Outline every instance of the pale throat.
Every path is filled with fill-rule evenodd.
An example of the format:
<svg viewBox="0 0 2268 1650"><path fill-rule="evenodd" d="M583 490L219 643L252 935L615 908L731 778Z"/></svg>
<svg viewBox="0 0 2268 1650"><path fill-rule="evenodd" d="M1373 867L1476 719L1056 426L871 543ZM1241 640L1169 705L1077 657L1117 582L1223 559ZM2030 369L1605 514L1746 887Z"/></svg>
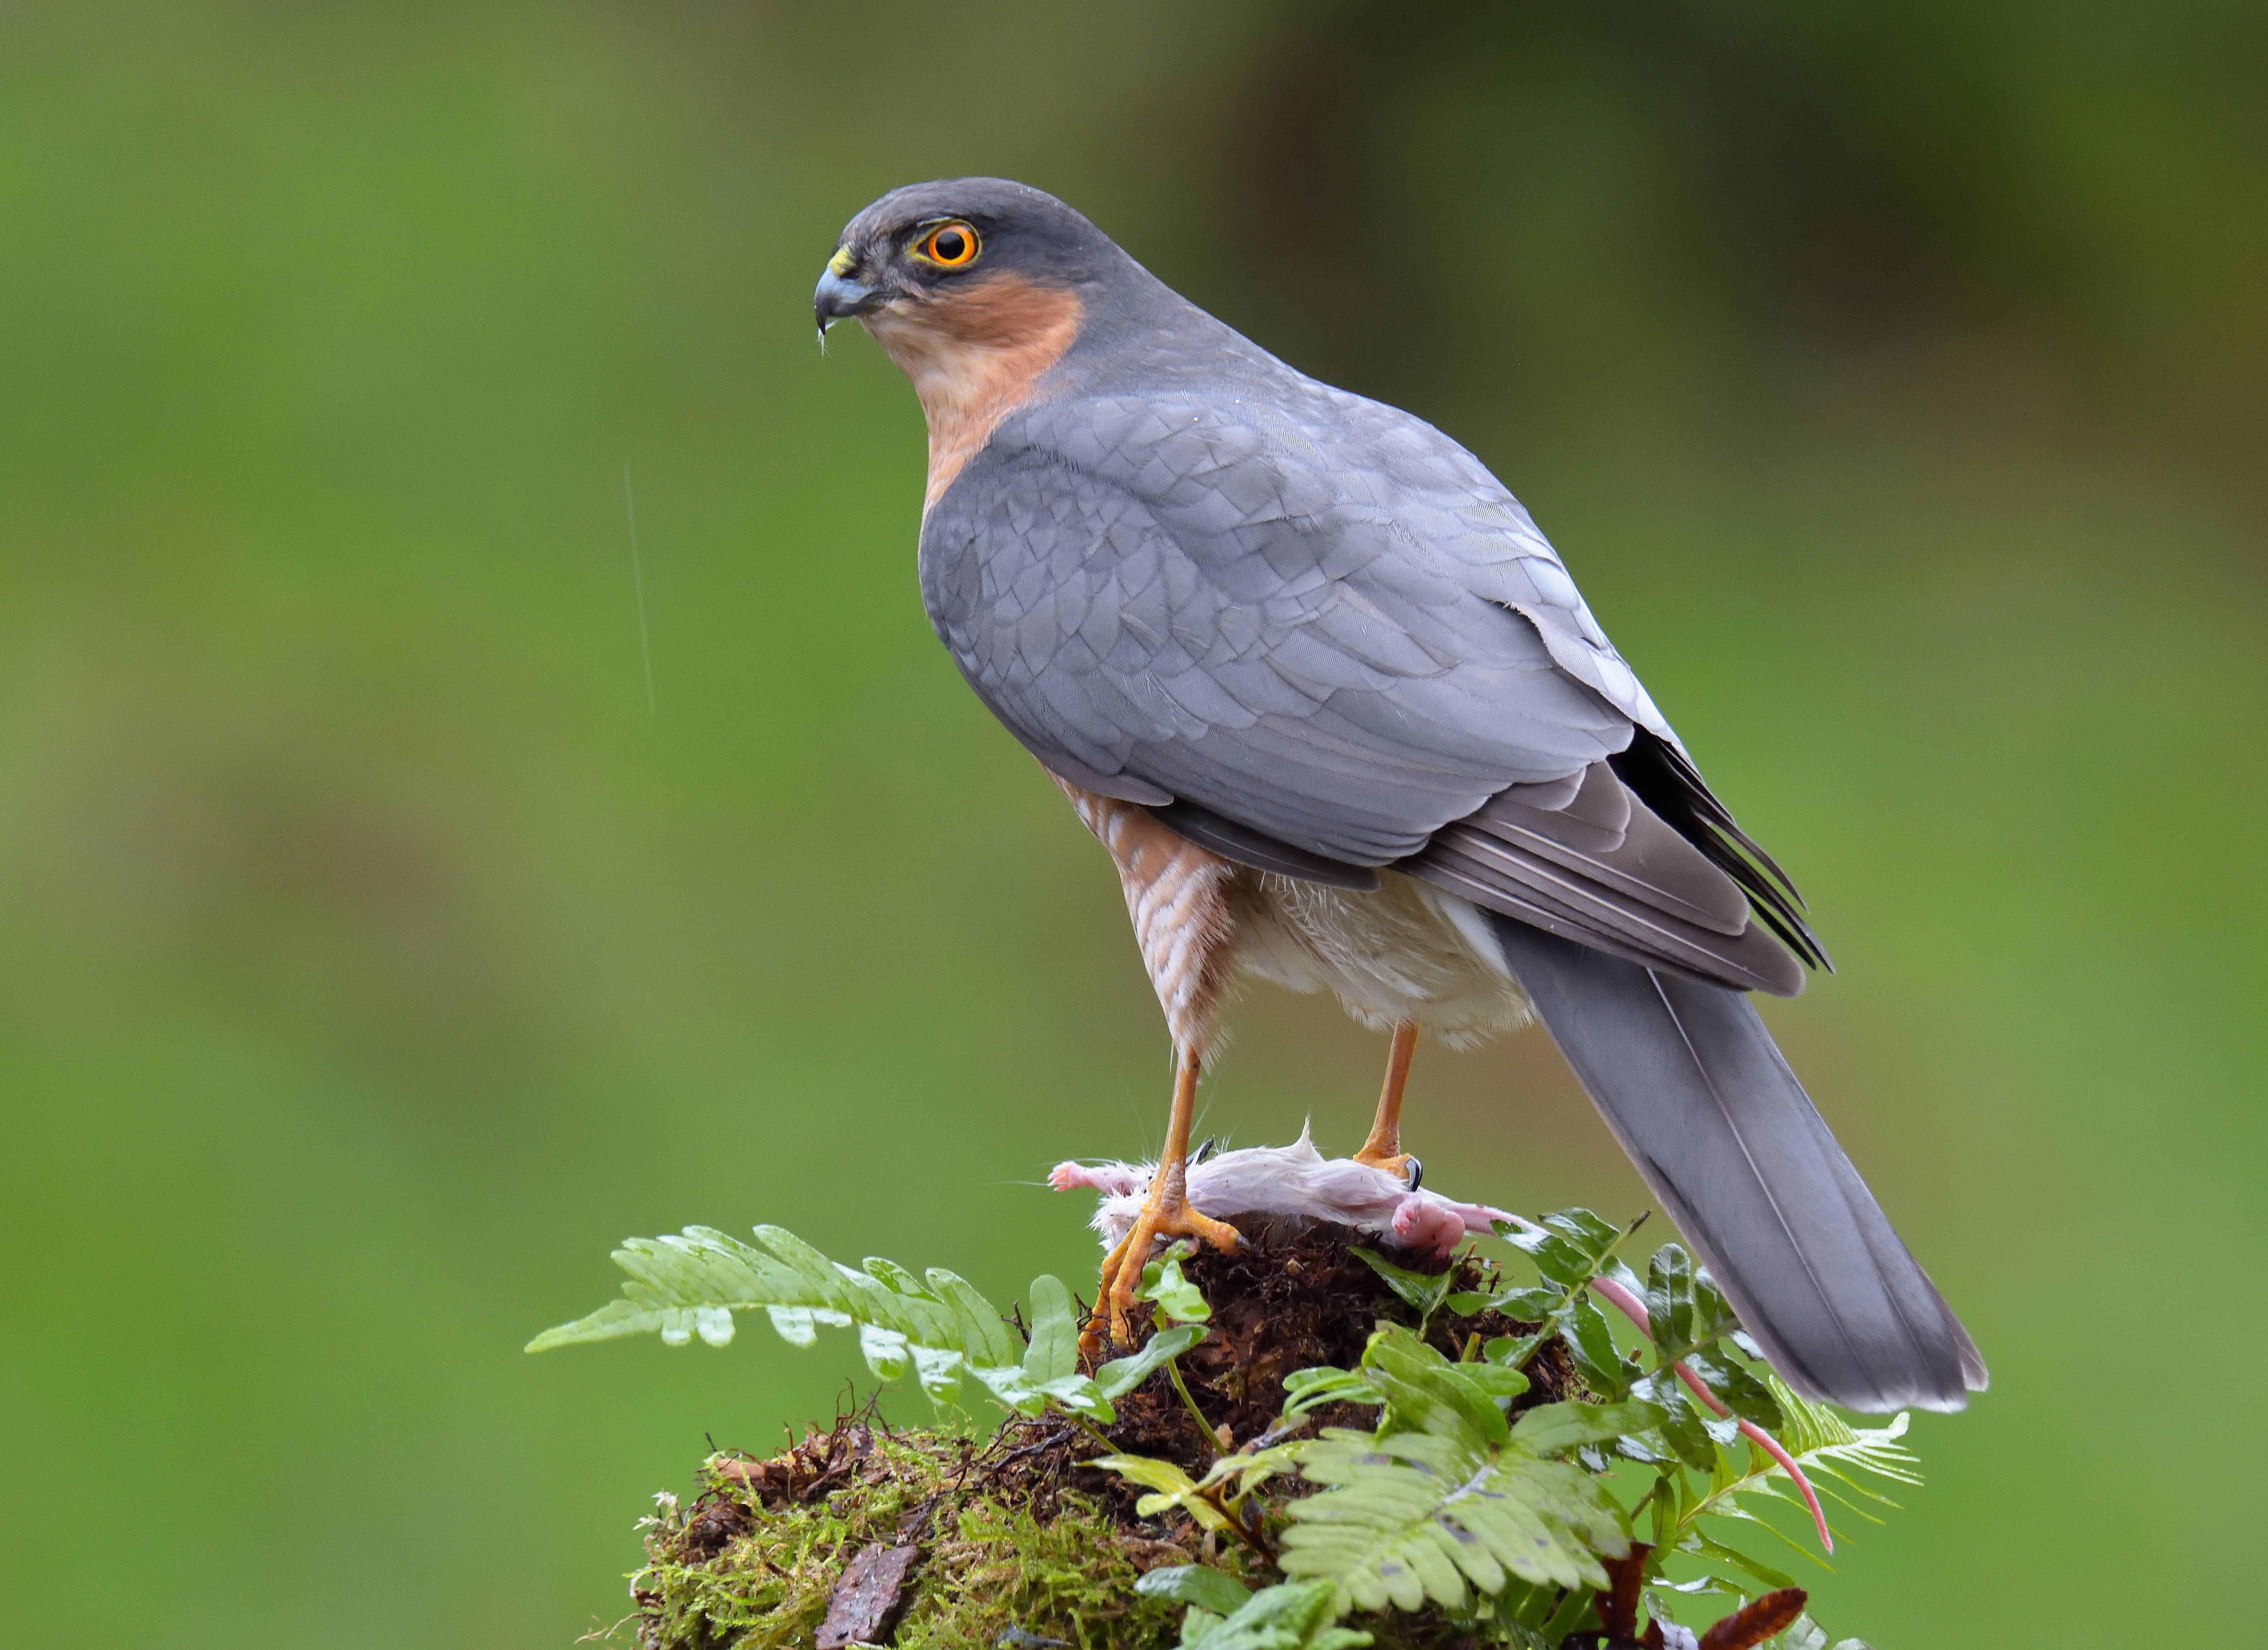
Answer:
<svg viewBox="0 0 2268 1650"><path fill-rule="evenodd" d="M928 431L929 461L924 513L938 500L1004 418L1027 400L1035 383L1068 350L1078 334L1083 307L1073 292L1036 286L1014 277L998 277L946 298L889 308L863 319L868 331L910 380L924 412Z"/></svg>

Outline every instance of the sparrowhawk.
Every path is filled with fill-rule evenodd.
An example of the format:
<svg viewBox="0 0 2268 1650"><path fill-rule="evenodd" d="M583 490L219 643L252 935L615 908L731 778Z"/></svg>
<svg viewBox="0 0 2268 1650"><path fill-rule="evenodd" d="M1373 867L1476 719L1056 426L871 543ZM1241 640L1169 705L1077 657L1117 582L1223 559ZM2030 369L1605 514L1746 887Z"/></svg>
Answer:
<svg viewBox="0 0 2268 1650"><path fill-rule="evenodd" d="M1420 1028L1461 1042L1541 1018L1621 1144L1782 1375L1798 1392L1864 1411L1961 1407L1987 1376L1972 1341L1892 1227L1781 1056L1744 993L1797 994L1822 955L1789 880L1718 801L1524 507L1471 453L1416 416L1305 377L1171 291L1075 210L1031 187L967 178L898 188L850 219L815 293L819 327L856 316L913 382L930 433L918 572L926 610L968 685L1051 776L1112 857L1176 1053L1170 1130L1139 1220L1106 1264L1098 1316L1116 1335L1153 1241L1185 1234L1230 1248L1237 1234L1189 1205L1183 1181L1196 1086L1226 987L1241 973L1335 995L1359 1020L1393 1034L1386 1084L1362 1160L1416 1178L1398 1137L1403 1085Z"/></svg>

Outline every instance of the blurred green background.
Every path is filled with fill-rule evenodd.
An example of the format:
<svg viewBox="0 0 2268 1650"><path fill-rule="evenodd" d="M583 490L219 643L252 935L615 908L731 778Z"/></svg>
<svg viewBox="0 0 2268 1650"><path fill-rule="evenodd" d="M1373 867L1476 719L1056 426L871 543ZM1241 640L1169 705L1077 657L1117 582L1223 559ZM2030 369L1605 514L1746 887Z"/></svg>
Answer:
<svg viewBox="0 0 2268 1650"><path fill-rule="evenodd" d="M831 1413L855 1358L747 1336L725 1353L636 1344L527 1359L525 1338L612 1295L621 1235L774 1219L836 1252L954 1265L998 1294L1093 1263L1081 1208L1035 1184L1058 1157L1139 1152L1162 1128L1167 1049L1104 860L1039 773L961 687L921 615L912 571L924 443L911 394L855 328L814 348L808 293L843 219L899 181L997 171L1063 194L1190 297L1311 372L1415 409L1476 449L1524 497L1724 795L1800 879L1842 972L1772 1018L1825 1109L1992 1359L1996 1386L1968 1415L1916 1425L1932 1483L1816 1587L1827 1624L1889 1647L2240 1637L2257 1591L2222 1550L2263 1459L2261 1228L2268 710L2268 14L2249 1L1457 5L16 4L0 12L0 1639L46 1646L557 1646L622 1613L636 1516L717 1441L767 1448L785 1422ZM1418 1064L1413 1144L1460 1195L1634 1213L1644 1196L1541 1036ZM1327 1147L1359 1138L1383 1049L1321 1002L1255 997L1208 1094L1209 1128L1276 1141L1310 1113ZM635 478L658 713L648 714L622 494Z"/></svg>

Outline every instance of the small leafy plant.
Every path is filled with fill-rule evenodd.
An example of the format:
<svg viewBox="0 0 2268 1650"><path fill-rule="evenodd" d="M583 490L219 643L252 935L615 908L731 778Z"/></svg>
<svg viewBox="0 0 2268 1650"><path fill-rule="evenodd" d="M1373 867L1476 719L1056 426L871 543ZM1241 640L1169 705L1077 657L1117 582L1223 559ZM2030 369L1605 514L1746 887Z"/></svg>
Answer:
<svg viewBox="0 0 2268 1650"><path fill-rule="evenodd" d="M1653 1252L1643 1279L1619 1256L1634 1232L1579 1209L1498 1231L1534 1277L1519 1282L1472 1255L1444 1273L1424 1273L1356 1249L1410 1321L1379 1321L1351 1368L1320 1364L1285 1372L1272 1423L1241 1441L1210 1422L1181 1365L1207 1337L1213 1309L1172 1249L1145 1267L1140 1298L1151 1307L1148 1339L1130 1355L1081 1370L1077 1303L1057 1278L1035 1278L1013 1322L957 1275L869 1258L858 1269L834 1262L779 1227L758 1226L752 1244L707 1228L628 1242L614 1257L630 1276L616 1302L537 1337L528 1350L653 1332L671 1344L729 1343L737 1314L762 1309L783 1339L807 1347L822 1327L850 1329L878 1381L918 1384L949 1431L971 1428L961 1396L971 1380L1012 1425L1051 1426L1085 1440L1075 1463L1129 1484L1138 1521L1174 1521L1241 1553L1239 1561L1150 1567L1135 1591L1185 1605L1182 1644L1212 1650L1350 1650L1381 1633L1412 1645L1464 1638L1536 1650L1647 1645L1718 1650L1828 1650L1789 1574L1755 1554L1759 1537L1805 1551L1765 1514L1776 1502L1803 1510L1832 1551L1820 1492L1863 1518L1890 1504L1874 1484L1918 1484L1903 1417L1863 1430L1798 1398L1771 1374L1706 1274L1674 1242ZM1178 1461L1121 1447L1119 1405L1146 1386L1185 1409L1204 1455ZM1704 1599L1733 1609L1698 1639L1675 1615ZM1550 1359L1572 1367L1581 1396L1550 1396L1537 1384ZM1625 1349L1604 1307L1629 1320L1643 1339Z"/></svg>

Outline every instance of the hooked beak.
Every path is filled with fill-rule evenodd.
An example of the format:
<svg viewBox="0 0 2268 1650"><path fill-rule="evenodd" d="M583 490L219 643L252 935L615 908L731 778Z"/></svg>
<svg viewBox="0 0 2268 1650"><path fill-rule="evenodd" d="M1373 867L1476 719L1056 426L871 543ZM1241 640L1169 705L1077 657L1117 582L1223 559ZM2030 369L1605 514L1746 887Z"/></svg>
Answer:
<svg viewBox="0 0 2268 1650"><path fill-rule="evenodd" d="M814 310L817 328L822 340L829 326L838 320L865 315L878 307L892 295L888 291L855 279L843 266L847 261L839 255L820 279L814 293Z"/></svg>

